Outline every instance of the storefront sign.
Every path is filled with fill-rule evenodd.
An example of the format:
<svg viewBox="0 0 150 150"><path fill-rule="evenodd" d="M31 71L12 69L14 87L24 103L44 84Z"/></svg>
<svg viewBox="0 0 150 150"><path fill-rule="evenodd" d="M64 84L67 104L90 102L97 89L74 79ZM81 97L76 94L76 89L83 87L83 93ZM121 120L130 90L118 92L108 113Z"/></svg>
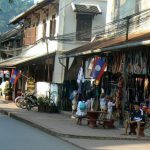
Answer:
<svg viewBox="0 0 150 150"><path fill-rule="evenodd" d="M28 79L27 82L27 91L30 92L34 92L35 90L35 79L32 77Z"/></svg>

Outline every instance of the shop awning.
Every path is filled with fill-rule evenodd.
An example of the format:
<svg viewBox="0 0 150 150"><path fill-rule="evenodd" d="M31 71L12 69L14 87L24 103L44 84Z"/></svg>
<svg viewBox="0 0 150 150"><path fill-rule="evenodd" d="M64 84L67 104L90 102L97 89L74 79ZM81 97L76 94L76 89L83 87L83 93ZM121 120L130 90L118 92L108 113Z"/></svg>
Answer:
<svg viewBox="0 0 150 150"><path fill-rule="evenodd" d="M85 13L98 14L102 13L101 9L100 9L99 5L89 4L84 4L76 3L72 2L71 5L74 12L83 13Z"/></svg>
<svg viewBox="0 0 150 150"><path fill-rule="evenodd" d="M13 67L19 64L26 62L35 58L37 57L31 56L33 57L29 56L31 57L19 56L17 56L3 61L1 62L0 63L0 68L9 67Z"/></svg>
<svg viewBox="0 0 150 150"><path fill-rule="evenodd" d="M94 55L98 53L105 53L113 51L117 51L122 49L135 47L142 46L149 46L150 44L150 40L142 40L144 41L131 42L127 42L123 44L119 44L115 46L106 47L93 50L88 50L83 52L79 52L74 54L65 55L58 58L61 59L70 57L74 57L86 55Z"/></svg>
<svg viewBox="0 0 150 150"><path fill-rule="evenodd" d="M82 55L86 55L91 54L91 55L97 53L108 51L113 51L115 48L115 50L124 48L140 46L146 45L150 45L150 30L148 30L145 32L133 33L129 34L128 37L128 39L130 40L126 41L126 36L124 35L116 38L108 39L99 39L95 41L91 42L88 43L84 45L73 49L69 51L64 52L63 54L64 55L58 58L62 59L60 58L74 57Z"/></svg>
<svg viewBox="0 0 150 150"><path fill-rule="evenodd" d="M35 59L40 58L47 56L47 54L42 54L44 55L40 55L28 56L24 56L22 55L10 58L1 62L0 63L0 68L8 68L11 67L9 68L13 67L12 68L20 64L21 64L31 61ZM54 54L55 53L51 53L50 55Z"/></svg>

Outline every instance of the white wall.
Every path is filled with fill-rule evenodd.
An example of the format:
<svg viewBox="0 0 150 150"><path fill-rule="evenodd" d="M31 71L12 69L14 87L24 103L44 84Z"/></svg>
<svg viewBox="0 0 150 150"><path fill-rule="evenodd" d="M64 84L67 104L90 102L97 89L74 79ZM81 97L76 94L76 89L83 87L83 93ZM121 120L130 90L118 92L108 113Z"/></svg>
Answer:
<svg viewBox="0 0 150 150"><path fill-rule="evenodd" d="M47 22L46 36L49 37L50 31L50 21L52 17L52 15L56 14L56 36L58 35L62 35L70 33L75 33L76 31L76 12L74 12L72 8L71 3L73 0L60 0L59 8L59 12L57 15L57 11L56 9L53 5L49 4L50 5L46 6L49 10L49 15L46 22ZM72 49L80 46L87 43L87 41L75 41L76 37L75 36L73 41L69 42L60 41L54 40L48 40L48 53L51 53L56 52L54 67L53 80L53 82L58 83L62 83L64 78L64 67L59 63L58 58L60 56L60 52L70 50ZM73 2L85 4L92 4L99 5L102 10L102 14L95 15L93 19L92 26L93 29L96 26L104 27L106 23L106 14L107 4L107 0L77 0ZM35 53L38 55L43 55L47 53L47 50L46 43L41 42L29 50L27 51L25 55L27 56L31 55ZM43 21L46 17L43 11L39 10L40 11L35 12L40 14L40 18L38 27L38 31L37 40L41 39L43 36ZM33 14L31 17L32 24L36 23L36 18ZM99 30L96 30L92 32L96 32ZM63 59L64 63L65 65L65 61ZM102 28L98 29L101 30L101 29Z"/></svg>
<svg viewBox="0 0 150 150"><path fill-rule="evenodd" d="M69 42L68 41L64 43L59 43L59 46L57 46L63 50L63 51L70 50L74 48L82 45L87 43L89 42L83 41L76 41L76 35L75 37L76 29L76 12L73 11L71 4L72 1L77 4L90 4L99 5L102 11L102 14L95 15L92 21L92 28L99 26L100 28L96 30L93 30L92 33L94 33L102 30L102 28L104 29L106 22L106 14L107 4L107 0L75 0L77 1L69 0L60 0L59 13L59 30L58 34L61 35L65 34L74 33L73 36L74 37L73 41ZM66 6L68 7L65 7Z"/></svg>
<svg viewBox="0 0 150 150"><path fill-rule="evenodd" d="M136 13L137 2L139 2L140 6L139 8L140 10L138 11L142 11L150 8L150 0L120 0L120 12L119 17L120 19L125 17ZM116 0L108 0L107 8L107 12L106 21L108 23L113 21L113 14L114 10L113 12L114 6L113 8L114 4L114 1Z"/></svg>

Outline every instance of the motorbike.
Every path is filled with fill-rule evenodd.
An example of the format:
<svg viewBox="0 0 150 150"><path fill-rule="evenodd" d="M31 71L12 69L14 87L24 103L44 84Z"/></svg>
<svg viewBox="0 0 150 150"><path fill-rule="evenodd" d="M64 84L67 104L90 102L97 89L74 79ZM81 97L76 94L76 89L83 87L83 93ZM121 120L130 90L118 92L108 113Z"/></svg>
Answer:
<svg viewBox="0 0 150 150"><path fill-rule="evenodd" d="M19 96L15 99L15 103L17 107L19 107L23 109L32 110L30 109L34 107L37 106L37 99L34 95L33 93L24 93L20 96Z"/></svg>

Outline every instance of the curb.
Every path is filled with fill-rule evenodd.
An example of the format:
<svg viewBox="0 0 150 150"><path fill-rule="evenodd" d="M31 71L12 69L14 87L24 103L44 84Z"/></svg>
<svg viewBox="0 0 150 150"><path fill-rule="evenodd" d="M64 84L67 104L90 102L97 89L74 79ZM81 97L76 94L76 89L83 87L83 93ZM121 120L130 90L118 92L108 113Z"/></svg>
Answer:
<svg viewBox="0 0 150 150"><path fill-rule="evenodd" d="M68 141L61 138L75 138L82 139L97 140L126 140L141 141L150 141L150 138L136 138L120 137L110 137L100 136L102 137L98 136L100 137L96 136L86 136L80 135L66 134L55 131L52 130L41 126L33 122L18 116L14 114L3 109L0 109L0 112L10 117L22 122L27 124L44 132L48 134L52 135L61 139L68 142ZM81 147L78 146L80 149ZM74 145L76 146L78 145Z"/></svg>

